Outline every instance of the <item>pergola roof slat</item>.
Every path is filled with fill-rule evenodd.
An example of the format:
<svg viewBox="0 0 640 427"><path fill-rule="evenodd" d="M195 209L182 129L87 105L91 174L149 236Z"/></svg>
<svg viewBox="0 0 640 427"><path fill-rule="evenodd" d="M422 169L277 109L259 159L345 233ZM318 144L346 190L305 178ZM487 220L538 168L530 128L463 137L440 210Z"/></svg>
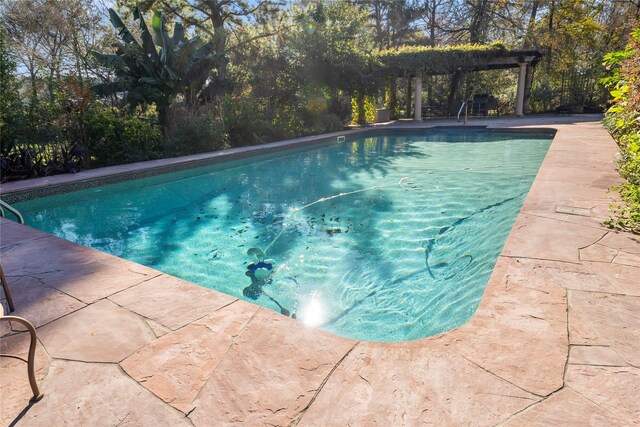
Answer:
<svg viewBox="0 0 640 427"><path fill-rule="evenodd" d="M543 54L535 50L515 50L507 49L502 43L495 43L490 45L463 45L442 47L407 46L392 50L386 50L378 52L377 57L384 72L399 76L421 71L423 75L451 74L461 71L465 72L512 68L517 68L522 63L534 65L542 58Z"/></svg>

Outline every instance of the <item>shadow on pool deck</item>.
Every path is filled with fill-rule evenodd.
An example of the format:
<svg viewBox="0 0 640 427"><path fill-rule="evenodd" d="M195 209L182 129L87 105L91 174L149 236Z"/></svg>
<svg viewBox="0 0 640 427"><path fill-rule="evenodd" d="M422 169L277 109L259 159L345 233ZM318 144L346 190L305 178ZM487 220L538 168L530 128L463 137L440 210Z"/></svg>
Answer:
<svg viewBox="0 0 640 427"><path fill-rule="evenodd" d="M496 425L632 425L640 419L640 238L633 235L610 231L600 225L613 198L606 189L620 180L610 164L617 147L597 121L579 122L577 118L533 118L488 120L489 125L551 127L559 129L500 257L475 316L460 328L437 336L404 343L369 343L344 339L310 327L276 313L172 277L134 263L79 246L4 219L0 220L0 255L19 314L38 326L37 375L46 397L28 408L29 392L25 365L18 360L2 358L0 367L1 423L23 425L222 425L233 424L260 425ZM1 353L26 353L28 336L2 323Z"/></svg>

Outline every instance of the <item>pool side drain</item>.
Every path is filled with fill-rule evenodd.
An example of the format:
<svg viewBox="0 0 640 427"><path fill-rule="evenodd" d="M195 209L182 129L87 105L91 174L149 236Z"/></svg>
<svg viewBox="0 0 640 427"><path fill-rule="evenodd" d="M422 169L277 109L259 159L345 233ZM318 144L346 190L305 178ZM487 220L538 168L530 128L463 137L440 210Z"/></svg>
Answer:
<svg viewBox="0 0 640 427"><path fill-rule="evenodd" d="M590 217L591 215L590 209L570 206L556 205L556 212L566 214L580 216Z"/></svg>

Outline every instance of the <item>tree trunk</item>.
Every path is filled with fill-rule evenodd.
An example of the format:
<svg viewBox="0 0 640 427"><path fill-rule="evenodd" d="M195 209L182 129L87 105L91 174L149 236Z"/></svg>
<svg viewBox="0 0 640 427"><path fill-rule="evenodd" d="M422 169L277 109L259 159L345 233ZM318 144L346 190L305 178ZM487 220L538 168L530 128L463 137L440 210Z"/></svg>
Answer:
<svg viewBox="0 0 640 427"><path fill-rule="evenodd" d="M395 77L391 77L388 81L388 96L387 107L390 111L390 118L393 120L397 119L396 111L397 109L397 103L396 82Z"/></svg>
<svg viewBox="0 0 640 427"><path fill-rule="evenodd" d="M29 58L28 63L29 61L29 66L27 67L30 75L31 91L31 96L36 97L37 95L37 71L36 67L32 58Z"/></svg>
<svg viewBox="0 0 640 427"><path fill-rule="evenodd" d="M207 1L206 4L209 8L209 18L213 27L213 33L212 44L215 52L218 53L226 54L226 48L227 36L225 26L225 18L223 14L222 5L217 1ZM222 98L226 94L228 89L227 80L227 63L223 58L216 66L218 85L213 96L218 98Z"/></svg>
<svg viewBox="0 0 640 427"><path fill-rule="evenodd" d="M523 40L522 48L527 48L534 47L533 38L533 31L535 24L537 13L539 5L539 0L533 0L532 7L527 28L527 31Z"/></svg>
<svg viewBox="0 0 640 427"><path fill-rule="evenodd" d="M169 109L170 103L168 99L156 103L156 107L158 112L158 120L166 145L167 141L167 137L169 133Z"/></svg>
<svg viewBox="0 0 640 427"><path fill-rule="evenodd" d="M455 116L457 113L461 103L460 90L462 80L463 82L464 73L458 71L453 74L451 82L450 89L448 97L448 112L449 116Z"/></svg>
<svg viewBox="0 0 640 427"><path fill-rule="evenodd" d="M380 49L384 49L384 40L382 24L382 16L381 5L379 2L375 2L373 6L374 10L374 24L376 36L377 47Z"/></svg>
<svg viewBox="0 0 640 427"><path fill-rule="evenodd" d="M436 21L435 23L436 17L436 11L437 5L436 0L432 0L430 11L430 43L431 47L435 47L436 45L435 35Z"/></svg>
<svg viewBox="0 0 640 427"><path fill-rule="evenodd" d="M81 55L80 44L78 38L77 33L73 35L73 51L75 59L75 65L77 76L78 84L81 91L83 91L84 87L84 80L82 74L82 60Z"/></svg>
<svg viewBox="0 0 640 427"><path fill-rule="evenodd" d="M548 28L549 35L551 35L553 31L553 22L555 10L555 0L551 0L551 3L549 7ZM548 55L546 56L547 66L551 66L553 51L553 47L552 49L553 43L553 37L549 37Z"/></svg>
<svg viewBox="0 0 640 427"><path fill-rule="evenodd" d="M473 4L472 17L470 28L470 43L481 43L485 41L485 31L487 24L488 12L488 8L490 4L488 0L479 0Z"/></svg>
<svg viewBox="0 0 640 427"><path fill-rule="evenodd" d="M366 122L365 101L365 96L362 92L357 95L357 101L358 112L357 123L363 126Z"/></svg>

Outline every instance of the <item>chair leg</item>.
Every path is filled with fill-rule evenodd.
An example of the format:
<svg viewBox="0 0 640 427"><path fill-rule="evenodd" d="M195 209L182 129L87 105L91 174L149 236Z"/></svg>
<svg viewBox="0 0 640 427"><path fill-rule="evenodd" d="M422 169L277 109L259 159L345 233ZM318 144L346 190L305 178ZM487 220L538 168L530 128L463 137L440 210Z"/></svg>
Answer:
<svg viewBox="0 0 640 427"><path fill-rule="evenodd" d="M0 280L9 306L10 312L16 311L14 305L10 291L8 287L8 284L1 265L0 266Z"/></svg>
<svg viewBox="0 0 640 427"><path fill-rule="evenodd" d="M15 316L2 316L0 320L14 321L23 325L28 329L30 336L30 342L28 356L27 360L28 376L33 395L31 399L32 402L38 402L43 396L38 387L35 375L35 353L37 341L36 331L34 327L30 322L23 318Z"/></svg>

